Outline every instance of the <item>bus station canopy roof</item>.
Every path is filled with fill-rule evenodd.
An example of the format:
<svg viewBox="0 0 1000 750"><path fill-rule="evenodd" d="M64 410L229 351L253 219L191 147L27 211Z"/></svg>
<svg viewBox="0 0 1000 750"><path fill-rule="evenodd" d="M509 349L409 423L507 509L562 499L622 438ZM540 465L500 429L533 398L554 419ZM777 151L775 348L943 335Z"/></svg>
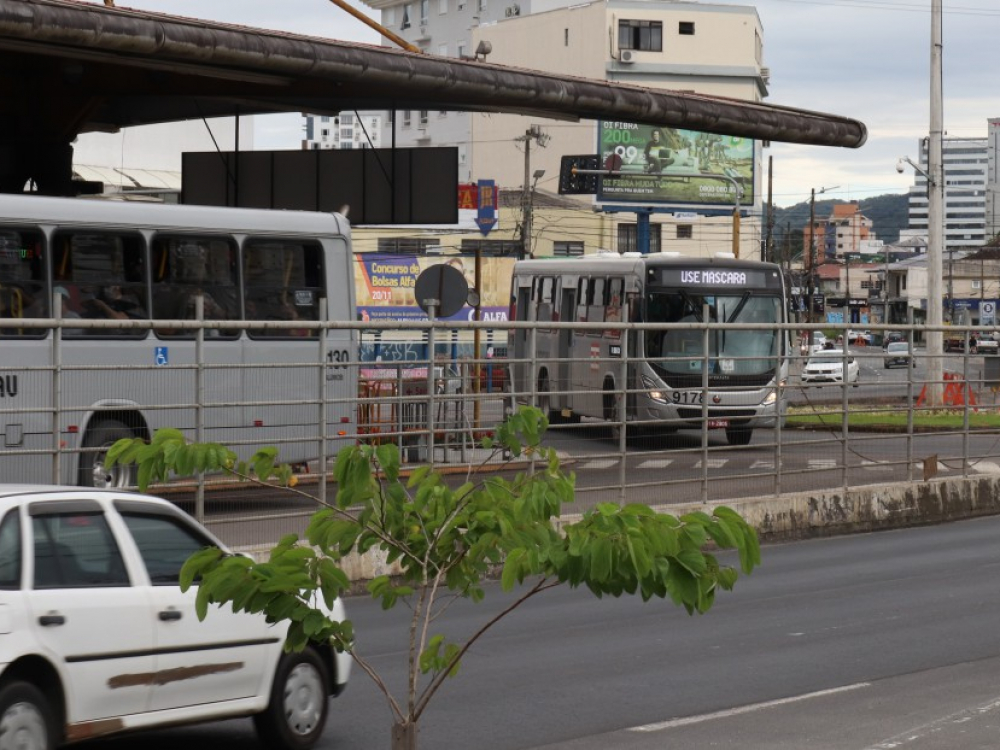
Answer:
<svg viewBox="0 0 1000 750"><path fill-rule="evenodd" d="M279 112L336 113L343 110L406 109L512 113L559 119L615 120L719 133L772 141L855 148L866 142L865 125L845 117L780 106L581 78L460 59L114 7L75 0L0 0L0 143L31 140L68 144L79 132L112 131L125 126L217 116Z"/></svg>

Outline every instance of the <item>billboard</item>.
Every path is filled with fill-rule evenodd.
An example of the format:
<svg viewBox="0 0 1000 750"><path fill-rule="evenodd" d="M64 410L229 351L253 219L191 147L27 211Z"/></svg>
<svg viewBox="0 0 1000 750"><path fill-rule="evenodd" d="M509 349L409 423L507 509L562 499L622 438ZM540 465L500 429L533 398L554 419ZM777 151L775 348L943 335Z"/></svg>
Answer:
<svg viewBox="0 0 1000 750"><path fill-rule="evenodd" d="M455 266L464 273L470 289L475 285L475 258L467 256L434 257L397 255L380 253L360 253L355 255L355 284L358 319L365 321L380 321L427 320L427 315L418 305L414 292L417 278L425 268L441 263L447 263ZM480 309L482 321L506 321L508 316L514 258L487 257L481 259L481 270ZM466 304L457 314L443 319L452 320L474 320L474 309Z"/></svg>
<svg viewBox="0 0 1000 750"><path fill-rule="evenodd" d="M736 201L734 179L742 188L740 206L753 205L754 199L755 141L748 138L614 121L600 121L599 126L599 151L603 168L624 172L620 177L604 177L600 182L596 199L601 202L696 204L714 206L734 206Z"/></svg>

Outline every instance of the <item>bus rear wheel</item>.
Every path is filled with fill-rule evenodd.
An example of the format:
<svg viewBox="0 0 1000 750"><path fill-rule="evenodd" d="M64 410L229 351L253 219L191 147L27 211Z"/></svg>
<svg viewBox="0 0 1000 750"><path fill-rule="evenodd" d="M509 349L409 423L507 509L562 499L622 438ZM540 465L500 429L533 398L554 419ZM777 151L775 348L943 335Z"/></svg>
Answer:
<svg viewBox="0 0 1000 750"><path fill-rule="evenodd" d="M726 433L728 443L733 446L743 446L748 445L751 441L753 432L752 428L746 427L728 427Z"/></svg>
<svg viewBox="0 0 1000 750"><path fill-rule="evenodd" d="M115 419L104 419L97 422L89 428L82 444L82 448L95 450L88 450L80 454L78 485L107 489L133 487L136 479L134 464L125 466L118 464L110 468L106 466L108 449L120 439L134 437L133 432L123 423Z"/></svg>

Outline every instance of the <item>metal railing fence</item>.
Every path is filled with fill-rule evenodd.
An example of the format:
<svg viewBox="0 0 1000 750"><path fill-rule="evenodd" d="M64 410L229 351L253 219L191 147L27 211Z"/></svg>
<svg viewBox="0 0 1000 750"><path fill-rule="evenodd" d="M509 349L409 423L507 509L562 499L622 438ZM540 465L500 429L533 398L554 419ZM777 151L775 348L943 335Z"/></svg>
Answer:
<svg viewBox="0 0 1000 750"><path fill-rule="evenodd" d="M333 491L330 470L338 448L357 441L396 443L407 466L431 464L463 478L481 471L532 469L481 447L481 440L516 404L532 404L550 411L549 440L576 474L578 509L606 500L653 503L704 502L883 483L921 481L936 475L969 476L1000 471L1000 355L982 345L980 328L948 326L948 337L962 345L942 355L941 404L928 397L927 352L918 342L925 326L872 326L874 343L858 338L832 350L804 351L802 324L762 325L599 323L527 323L385 322L309 323L302 322L18 320L16 332L0 322L0 466L1 481L78 483L109 443L91 435L94 424L117 424L129 434L147 437L158 426L178 427L192 438L224 443L244 456L265 445L275 445L299 470L300 487L323 498ZM746 445L740 422L753 407L739 400L762 389L757 384L709 388L709 372L720 366L715 355L692 354L649 360L636 344L649 334L687 332L709 353L715 336L743 331L781 331L788 376L770 388L779 420L755 427ZM244 542L297 526L315 506L303 497L236 486L218 476L199 476L154 489L175 498L229 541ZM642 407L652 391L669 390L649 383L647 365L668 368L670 359L686 363L692 375L670 393L685 393L672 419ZM818 356L837 359L849 382L803 379L807 363ZM587 355L557 356L551 345L564 330L567 337L589 335ZM909 361L901 363L877 342L879 334L909 343ZM266 335L306 327L326 335L268 339ZM708 401L720 393L739 405L726 417ZM25 332L72 327L74 334L33 339ZM196 333L191 339L163 339L155 331L166 328ZM519 353L507 343L508 331L521 331L525 344ZM591 417L564 405L589 398ZM343 362L330 357L346 340L353 349ZM829 340L848 335L846 326L825 326ZM243 331L227 341L211 338L212 330ZM473 330L478 327L485 343L478 354L472 350ZM261 349L284 354L273 361L258 361ZM126 330L142 329L137 338L116 338ZM745 360L776 359L759 353ZM116 439L123 430L103 428ZM607 376L598 385L590 374Z"/></svg>

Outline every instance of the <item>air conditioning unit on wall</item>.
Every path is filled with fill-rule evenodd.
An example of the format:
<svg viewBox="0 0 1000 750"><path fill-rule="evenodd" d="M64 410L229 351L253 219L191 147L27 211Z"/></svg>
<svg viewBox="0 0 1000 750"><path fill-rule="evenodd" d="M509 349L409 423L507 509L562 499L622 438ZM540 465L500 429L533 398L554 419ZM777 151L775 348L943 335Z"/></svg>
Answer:
<svg viewBox="0 0 1000 750"><path fill-rule="evenodd" d="M634 62L634 57L635 53L631 50L620 50L619 56L619 60L621 63L630 64Z"/></svg>

